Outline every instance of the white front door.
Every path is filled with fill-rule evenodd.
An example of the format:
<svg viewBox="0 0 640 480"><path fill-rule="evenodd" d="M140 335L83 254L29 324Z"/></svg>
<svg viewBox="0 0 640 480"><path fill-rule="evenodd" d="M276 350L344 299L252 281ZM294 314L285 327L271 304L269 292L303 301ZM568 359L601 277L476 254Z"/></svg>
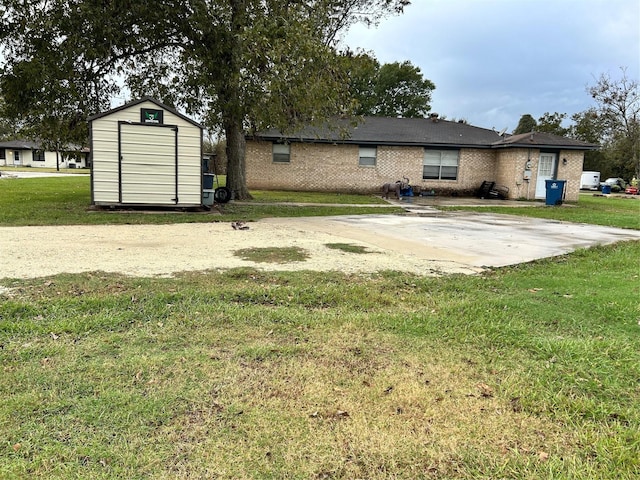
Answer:
<svg viewBox="0 0 640 480"><path fill-rule="evenodd" d="M546 198L546 180L552 180L554 177L554 173L556 169L556 154L552 153L541 153L540 155L538 169L535 194L535 198Z"/></svg>
<svg viewBox="0 0 640 480"><path fill-rule="evenodd" d="M14 166L21 166L21 157L20 152L19 150L15 150L13 153L14 159Z"/></svg>

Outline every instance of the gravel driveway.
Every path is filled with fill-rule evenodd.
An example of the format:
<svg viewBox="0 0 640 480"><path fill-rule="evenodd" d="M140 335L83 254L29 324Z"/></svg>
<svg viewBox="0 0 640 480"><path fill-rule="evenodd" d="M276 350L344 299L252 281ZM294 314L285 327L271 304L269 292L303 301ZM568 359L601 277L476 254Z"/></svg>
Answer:
<svg viewBox="0 0 640 480"><path fill-rule="evenodd" d="M561 254L580 248L632 239L640 240L640 231L618 229L500 215L434 212L424 215L370 215L267 219L247 224L249 230L234 230L229 223L154 225L57 226L41 227L0 227L0 278L33 278L65 273L94 271L117 272L134 276L169 276L176 272L243 267L254 267L266 270L307 270L364 273L390 269L425 275L458 273L471 274L481 272L485 266L508 265ZM310 255L306 261L283 264L257 263L243 260L233 254L239 249L257 247L293 247L303 248ZM369 254L348 253L326 247L333 243L346 243L365 246Z"/></svg>

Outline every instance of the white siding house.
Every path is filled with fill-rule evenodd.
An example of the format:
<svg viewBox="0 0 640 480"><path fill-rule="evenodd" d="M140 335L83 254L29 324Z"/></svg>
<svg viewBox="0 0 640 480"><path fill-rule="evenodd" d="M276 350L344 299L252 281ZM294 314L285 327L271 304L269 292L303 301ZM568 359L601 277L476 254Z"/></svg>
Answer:
<svg viewBox="0 0 640 480"><path fill-rule="evenodd" d="M29 140L12 140L10 141L0 142L0 166L14 167L71 168L84 168L88 166L86 161L88 153L88 149L74 148L68 151L57 152L45 150L43 146L38 142Z"/></svg>
<svg viewBox="0 0 640 480"><path fill-rule="evenodd" d="M202 206L202 126L171 108L152 98L146 97L90 118L92 181L92 204L100 206L162 206L195 207Z"/></svg>

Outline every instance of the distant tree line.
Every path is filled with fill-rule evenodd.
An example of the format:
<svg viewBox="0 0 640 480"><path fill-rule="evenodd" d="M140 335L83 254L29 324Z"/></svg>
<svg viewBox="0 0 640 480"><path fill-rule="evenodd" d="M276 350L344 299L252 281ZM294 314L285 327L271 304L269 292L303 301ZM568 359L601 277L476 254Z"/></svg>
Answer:
<svg viewBox="0 0 640 480"><path fill-rule="evenodd" d="M197 118L208 130L221 132L226 139L227 185L238 199L250 198L246 183L245 160L245 135L264 128L276 128L286 132L308 123L319 123L336 114L349 114L365 102L351 98L349 61L339 52L340 35L356 22L374 25L387 16L402 13L410 0L136 0L51 0L44 2L5 0L0 8L0 52L0 95L4 97L3 114L23 131L38 136L53 146L87 139L87 116L109 109L112 97L124 86L133 97L152 96ZM423 112L424 106L408 102L396 111L408 114ZM374 92L400 98L403 92L379 88ZM388 74L386 67L375 83L381 86ZM410 65L400 65L397 69L415 74Z"/></svg>
<svg viewBox="0 0 640 480"><path fill-rule="evenodd" d="M587 110L571 115L569 126L562 126L568 116L566 113L545 113L536 120L531 114L523 114L513 134L527 133L532 131L545 132L577 139L587 142L601 145L601 150L585 152L584 171L599 171L603 177L621 177L627 180L640 177L640 92L638 81L627 77L626 68L621 68L621 76L615 80L608 74L601 74L593 86L588 86L587 91L596 104Z"/></svg>
<svg viewBox="0 0 640 480"><path fill-rule="evenodd" d="M288 132L308 123L321 123L336 115L415 117L428 115L435 86L409 60L382 64L372 54L340 49L340 35L354 23L376 24L388 15L401 14L410 0L136 0L51 0L44 2L5 0L0 8L0 118L0 137L21 134L39 137L46 148L59 149L71 143L84 144L88 138L87 116L109 109L111 100L124 86L134 98L149 95L198 119L207 129L224 135L227 161L227 182L237 199L248 198L245 169L245 135L268 127ZM638 156L638 82L627 78L624 68L621 80L602 75L589 92L596 104L592 109L572 115L573 125L564 128L567 113L546 113L536 121L530 114L515 131L549 131L603 145L602 150L586 154L585 168L600 170L603 175L638 176L640 167Z"/></svg>

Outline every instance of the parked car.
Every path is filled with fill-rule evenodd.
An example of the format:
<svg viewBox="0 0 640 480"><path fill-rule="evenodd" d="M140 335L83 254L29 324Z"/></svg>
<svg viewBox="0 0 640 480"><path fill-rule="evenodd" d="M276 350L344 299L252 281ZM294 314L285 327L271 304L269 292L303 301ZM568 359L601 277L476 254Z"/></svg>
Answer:
<svg viewBox="0 0 640 480"><path fill-rule="evenodd" d="M637 195L639 194L639 190L638 186L633 186L629 185L625 190L625 192L626 194Z"/></svg>
<svg viewBox="0 0 640 480"><path fill-rule="evenodd" d="M611 177L600 183L600 189L601 191L603 186L610 186L612 191L624 191L627 185L625 181L621 178L617 177Z"/></svg>

